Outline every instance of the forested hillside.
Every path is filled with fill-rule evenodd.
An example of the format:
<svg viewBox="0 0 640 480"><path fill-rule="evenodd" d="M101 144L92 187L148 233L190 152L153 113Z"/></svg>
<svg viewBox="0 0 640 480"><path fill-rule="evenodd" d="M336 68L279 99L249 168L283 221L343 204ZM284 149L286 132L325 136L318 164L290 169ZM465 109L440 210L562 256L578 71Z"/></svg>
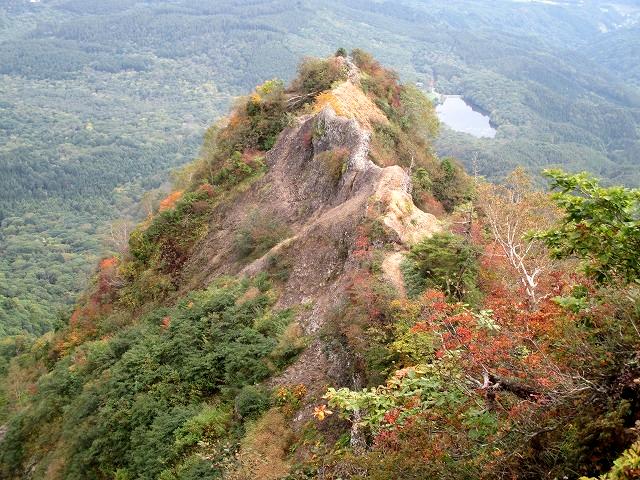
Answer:
<svg viewBox="0 0 640 480"><path fill-rule="evenodd" d="M460 94L490 116L499 133L494 140L479 140L444 129L436 145L440 153L458 157L490 178L500 178L518 164L537 174L542 167L560 165L571 170L587 168L608 180L632 185L638 183L640 100L636 68L638 7L632 3L582 2L551 5L540 2L490 2L407 0L391 2L299 0L137 2L133 0L1 0L0 9L0 333L41 332L51 327L60 309L70 308L85 277L110 236L109 222L120 217L139 218L147 213L139 203L143 193L166 184L169 171L195 157L204 128L228 106L233 96L271 77L290 78L301 55L329 53L339 46L364 46L400 73L404 80L421 82L426 89L433 78L439 91Z"/></svg>
<svg viewBox="0 0 640 480"><path fill-rule="evenodd" d="M404 83L365 51L340 49L332 57L303 59L292 83L269 79L236 101L228 116L207 129L198 158L175 174L174 188L131 233L119 253L102 259L79 304L62 327L39 338L7 337L0 342L0 476L7 479L56 480L255 480L416 480L421 479L482 480L635 480L640 467L640 263L640 189L602 186L594 176L546 169L552 192L540 190L521 166L498 185L468 174L456 159L439 157L432 148L439 126L433 105L417 87Z"/></svg>

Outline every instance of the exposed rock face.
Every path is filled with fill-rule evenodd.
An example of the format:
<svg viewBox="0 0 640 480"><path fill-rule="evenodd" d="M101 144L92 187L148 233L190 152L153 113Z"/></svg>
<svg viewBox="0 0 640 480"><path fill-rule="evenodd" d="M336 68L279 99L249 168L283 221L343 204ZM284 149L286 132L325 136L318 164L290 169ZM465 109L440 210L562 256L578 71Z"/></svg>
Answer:
<svg viewBox="0 0 640 480"><path fill-rule="evenodd" d="M210 234L196 249L196 253L186 268L186 277L200 278L203 284L222 274L256 274L268 268L273 258L285 258L291 268L278 305L283 308L305 305L297 318L305 334L313 336L345 297L347 273L358 266L352 255L358 227L368 220L376 219L385 225L391 238L395 239L395 250L399 251L440 229L439 221L432 215L422 212L413 203L409 192L410 178L400 166L381 168L368 159L370 136L368 118L385 117L357 88L358 94L371 104L350 119L337 115L330 106L316 114L301 117L281 134L275 146L266 156L268 173L247 191L218 211L210 226ZM344 367L349 359L333 357L328 359L319 339L315 339L305 353L275 382L323 386L330 379L332 384L353 386L357 379L340 378L351 369ZM251 215L276 219L287 226L291 234L260 258L247 265L236 260L233 244L239 226L251 219ZM337 178L320 159L323 152L344 151L345 159ZM346 95L351 88L344 87L339 95ZM362 105L363 99L358 99L352 104Z"/></svg>
<svg viewBox="0 0 640 480"><path fill-rule="evenodd" d="M390 124L387 118L380 110L362 91L353 81L348 81L341 84L332 90L336 105L340 111L351 118L355 118L363 128L370 131L372 128L372 123L376 123L384 125Z"/></svg>

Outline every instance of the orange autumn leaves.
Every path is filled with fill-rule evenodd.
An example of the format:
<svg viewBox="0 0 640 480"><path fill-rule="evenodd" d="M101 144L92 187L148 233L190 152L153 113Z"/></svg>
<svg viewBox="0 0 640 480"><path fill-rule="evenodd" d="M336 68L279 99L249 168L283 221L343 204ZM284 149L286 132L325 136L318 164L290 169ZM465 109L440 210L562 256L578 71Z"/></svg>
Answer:
<svg viewBox="0 0 640 480"><path fill-rule="evenodd" d="M184 190L176 190L167 195L164 199L160 201L158 211L161 212L174 208L179 201L183 198L184 194ZM206 182L198 187L197 191L206 193L209 198L212 198L215 194L214 187ZM248 163L250 161L254 159L257 155L252 153L251 151L251 155L247 154L245 159L243 156L243 160Z"/></svg>
<svg viewBox="0 0 640 480"><path fill-rule="evenodd" d="M320 405L316 407L315 407L312 415L318 420L321 421L325 419L328 416L332 415L333 413L332 411L328 409L326 405Z"/></svg>
<svg viewBox="0 0 640 480"><path fill-rule="evenodd" d="M67 354L71 349L80 344L97 332L97 322L100 317L113 309L112 305L115 279L117 278L120 261L117 257L109 257L101 260L98 267L96 282L96 287L83 303L76 308L69 319L69 330L65 332L59 332L53 350L58 358Z"/></svg>
<svg viewBox="0 0 640 480"><path fill-rule="evenodd" d="M160 202L159 207L160 212L173 208L176 204L182 197L185 191L178 190L171 193Z"/></svg>

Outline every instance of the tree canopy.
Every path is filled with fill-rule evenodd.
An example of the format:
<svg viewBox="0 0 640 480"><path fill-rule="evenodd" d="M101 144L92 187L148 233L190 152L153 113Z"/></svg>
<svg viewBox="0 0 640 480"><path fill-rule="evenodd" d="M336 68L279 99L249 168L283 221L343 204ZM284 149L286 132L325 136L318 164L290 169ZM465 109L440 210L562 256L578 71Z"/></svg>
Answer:
<svg viewBox="0 0 640 480"><path fill-rule="evenodd" d="M585 261L585 271L600 283L620 281L625 283L636 282L640 279L640 190L627 188L621 186L603 187L597 179L587 173L570 174L557 170L547 170L544 174L551 179L551 188L557 191L552 197L563 212L560 225L536 236L547 244L555 258L577 257Z"/></svg>

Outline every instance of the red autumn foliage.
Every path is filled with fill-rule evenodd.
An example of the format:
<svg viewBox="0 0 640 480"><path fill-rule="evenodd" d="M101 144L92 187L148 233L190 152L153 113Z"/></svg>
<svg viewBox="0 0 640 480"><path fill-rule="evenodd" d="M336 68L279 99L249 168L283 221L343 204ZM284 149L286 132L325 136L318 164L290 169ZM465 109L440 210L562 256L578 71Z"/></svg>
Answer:
<svg viewBox="0 0 640 480"><path fill-rule="evenodd" d="M556 361L549 352L560 319L564 318L564 312L552 301L547 299L541 303L539 310L531 311L518 293L502 288L497 288L487 295L483 307L490 312L487 325L482 326L478 317L461 304L447 303L443 294L434 290L427 290L419 300L422 309L421 318L410 330L415 333L432 333L440 342L435 358L443 358L449 352L456 351L464 368L471 377L481 379L484 371L509 378L517 378L544 392L558 387L566 378L563 374L566 369Z"/></svg>
<svg viewBox="0 0 640 480"><path fill-rule="evenodd" d="M209 198L211 198L215 196L215 190L213 186L208 183L204 183L198 187L198 191L206 193Z"/></svg>
<svg viewBox="0 0 640 480"><path fill-rule="evenodd" d="M161 322L161 328L164 330L170 329L169 328L171 324L171 318L167 316L168 317L164 317Z"/></svg>
<svg viewBox="0 0 640 480"><path fill-rule="evenodd" d="M118 262L118 261L117 257L111 257L103 259L99 264L99 267L100 271L103 271L111 268L116 266Z"/></svg>
<svg viewBox="0 0 640 480"><path fill-rule="evenodd" d="M421 192L416 199L417 204L424 212L432 214L437 217L440 218L444 216L446 212L444 208L440 202L431 194L426 192Z"/></svg>
<svg viewBox="0 0 640 480"><path fill-rule="evenodd" d="M376 60L370 55L361 51L352 52L354 61L358 67L370 76L363 83L364 90L374 97L383 98L394 108L399 108L401 105L400 93L401 95L401 87L398 81L398 75L393 71L385 68Z"/></svg>
<svg viewBox="0 0 640 480"><path fill-rule="evenodd" d="M110 257L102 260L99 264L97 279L97 287L91 298L98 303L105 303L105 297L109 297L113 294L115 279L118 273L117 268L119 265L119 259L116 257Z"/></svg>
<svg viewBox="0 0 640 480"><path fill-rule="evenodd" d="M74 310L69 320L69 329L60 333L52 351L52 355L59 358L75 346L92 337L98 332L97 320L113 311L113 305L117 292L118 269L120 262L117 257L110 257L101 260L98 265L96 282L94 290L86 297L85 301Z"/></svg>
<svg viewBox="0 0 640 480"><path fill-rule="evenodd" d="M353 253L356 258L360 258L364 257L369 253L370 243L367 237L362 235L357 237L354 243L354 249Z"/></svg>

